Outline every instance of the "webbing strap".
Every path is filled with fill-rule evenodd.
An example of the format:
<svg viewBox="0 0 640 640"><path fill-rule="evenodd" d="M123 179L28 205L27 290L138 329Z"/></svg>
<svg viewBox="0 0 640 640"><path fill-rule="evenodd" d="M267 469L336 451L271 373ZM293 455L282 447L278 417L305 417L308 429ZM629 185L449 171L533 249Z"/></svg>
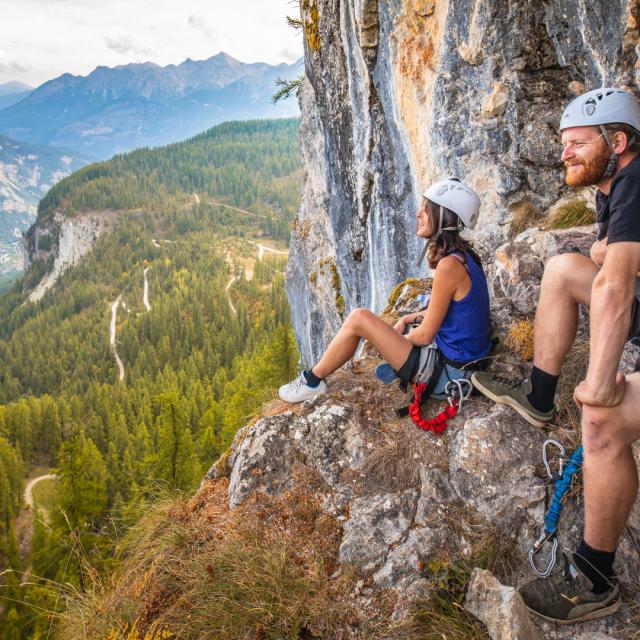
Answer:
<svg viewBox="0 0 640 640"><path fill-rule="evenodd" d="M447 421L457 415L459 411L459 403L457 399L448 404L443 411L433 418L429 419L422 418L420 414L420 410L422 403L422 398L423 394L427 388L427 384L414 384L414 398L409 407L408 412L414 423L423 430L427 431L431 431L438 434L442 433L447 427Z"/></svg>
<svg viewBox="0 0 640 640"><path fill-rule="evenodd" d="M544 519L544 528L548 535L552 535L557 529L562 507L562 500L569 489L571 485L572 479L576 472L580 470L583 462L583 449L580 445L573 453L563 471L562 476L555 481L554 486L554 495Z"/></svg>

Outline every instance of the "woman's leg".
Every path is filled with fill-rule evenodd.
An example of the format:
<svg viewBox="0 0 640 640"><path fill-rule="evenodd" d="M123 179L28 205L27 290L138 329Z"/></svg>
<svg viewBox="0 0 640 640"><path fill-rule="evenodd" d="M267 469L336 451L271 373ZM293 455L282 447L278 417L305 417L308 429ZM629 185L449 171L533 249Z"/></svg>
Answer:
<svg viewBox="0 0 640 640"><path fill-rule="evenodd" d="M413 346L408 340L375 314L365 309L355 309L350 314L318 363L312 368L312 372L320 378L325 378L347 362L355 353L361 338L365 338L375 346L387 362L395 369L400 369L406 360Z"/></svg>

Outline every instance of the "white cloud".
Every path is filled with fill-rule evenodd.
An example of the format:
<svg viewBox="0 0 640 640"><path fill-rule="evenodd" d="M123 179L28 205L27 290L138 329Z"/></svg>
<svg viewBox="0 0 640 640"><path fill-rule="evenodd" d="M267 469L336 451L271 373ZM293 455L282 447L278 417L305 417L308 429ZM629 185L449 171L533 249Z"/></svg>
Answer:
<svg viewBox="0 0 640 640"><path fill-rule="evenodd" d="M188 17L188 25L194 29L201 32L205 37L211 40L214 40L216 35L215 29L211 26L203 16L193 14Z"/></svg>
<svg viewBox="0 0 640 640"><path fill-rule="evenodd" d="M151 61L161 65L178 64L188 57L196 60L208 58L222 50L244 62L264 61L273 64L293 61L302 56L302 36L286 25L286 16L297 12L290 0L173 0L4 0L0 0L0 40L3 50L11 52L11 58L0 56L0 82L17 80L36 85L66 72L84 76L100 65L115 66L125 63Z"/></svg>
<svg viewBox="0 0 640 640"><path fill-rule="evenodd" d="M113 38L106 36L105 38L105 42L108 48L122 55L133 54L148 56L155 56L155 52L150 48L138 46L131 36L121 35Z"/></svg>

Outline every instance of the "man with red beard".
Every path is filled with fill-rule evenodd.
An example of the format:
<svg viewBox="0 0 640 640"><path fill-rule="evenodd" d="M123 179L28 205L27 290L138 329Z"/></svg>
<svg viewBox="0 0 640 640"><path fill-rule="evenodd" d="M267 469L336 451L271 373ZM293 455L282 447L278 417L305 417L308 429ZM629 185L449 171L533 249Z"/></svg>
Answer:
<svg viewBox="0 0 640 640"><path fill-rule="evenodd" d="M506 380L485 372L473 374L473 383L483 394L497 402L510 405L531 423L540 427L554 419L553 401L561 366L576 336L579 304L590 306L590 355L587 377L575 389L574 398L582 410L582 438L584 457L585 524L583 538L574 554L567 555L564 572L525 585L519 590L527 606L537 614L560 623L571 623L607 615L620 608L619 586L613 570L615 551L638 492L638 472L630 445L640 438L640 373L625 376L617 371L626 339L640 337L640 303L636 298L636 275L640 270L640 105L632 94L615 88L602 88L583 94L571 102L562 115L560 127L567 186L573 187L596 186L598 237L591 250L590 258L577 254L555 255L545 266L534 329L534 365L529 378L521 381Z"/></svg>

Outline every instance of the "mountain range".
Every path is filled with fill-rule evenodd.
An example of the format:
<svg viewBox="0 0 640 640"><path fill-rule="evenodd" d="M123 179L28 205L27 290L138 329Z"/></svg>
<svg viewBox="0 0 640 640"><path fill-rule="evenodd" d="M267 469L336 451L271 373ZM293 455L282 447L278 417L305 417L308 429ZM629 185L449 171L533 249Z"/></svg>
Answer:
<svg viewBox="0 0 640 640"><path fill-rule="evenodd" d="M33 90L33 88L26 84L19 82L8 82L0 84L0 109L7 107L20 101L28 96Z"/></svg>
<svg viewBox="0 0 640 640"><path fill-rule="evenodd" d="M66 148L95 159L102 159L142 146L158 146L184 139L223 121L240 119L285 117L298 114L297 101L291 100L272 105L271 98L276 90L276 78L290 80L302 74L302 63L271 65L264 63L243 63L223 52L203 61L186 60L178 65L159 66L153 63L129 64L111 68L100 66L87 76L75 76L68 73L45 83L27 94L23 99L0 110L0 132L15 139L37 144Z"/></svg>

